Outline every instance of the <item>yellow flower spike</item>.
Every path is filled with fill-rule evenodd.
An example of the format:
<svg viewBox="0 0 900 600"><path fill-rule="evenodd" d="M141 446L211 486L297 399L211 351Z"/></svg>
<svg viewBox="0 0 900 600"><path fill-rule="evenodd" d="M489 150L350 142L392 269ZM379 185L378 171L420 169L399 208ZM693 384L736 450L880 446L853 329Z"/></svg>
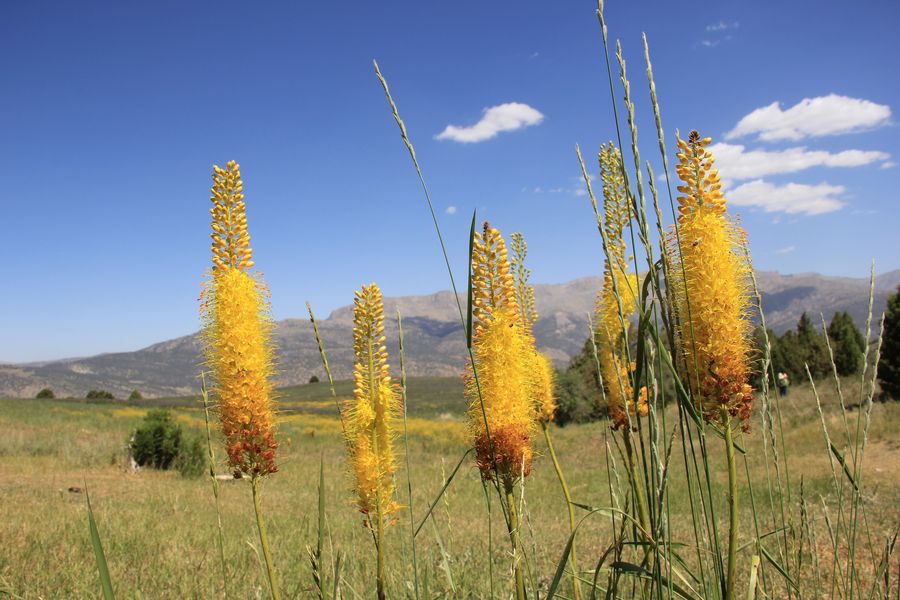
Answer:
<svg viewBox="0 0 900 600"><path fill-rule="evenodd" d="M679 198L680 253L674 235L669 238L670 251L677 259L673 269L676 306L681 322L679 338L692 394L707 420L723 421L722 409L741 419L746 429L752 402L752 390L747 382L750 371L751 337L750 267L742 250L746 234L728 214L717 171L711 168L715 159L703 148L711 142L711 138L700 139L697 131L692 131L687 142L678 140L685 152L676 171L689 188L689 194Z"/></svg>
<svg viewBox="0 0 900 600"><path fill-rule="evenodd" d="M595 333L608 412L615 429L626 426L630 415L636 415L633 401L632 368L627 360L625 328L637 307L638 278L635 274L627 272L629 258L623 233L631 217L631 209L622 172L622 159L620 151L611 143L602 146L599 158L603 188L604 220L603 226L607 245L603 288L598 297L595 309L596 323ZM638 412L642 415L647 415L646 388L639 390Z"/></svg>
<svg viewBox="0 0 900 600"><path fill-rule="evenodd" d="M274 349L271 336L273 326L269 313L268 291L263 281L249 273L251 252L246 227L245 204L236 200L236 195L242 188L239 166L232 160L225 169L215 166L211 191L212 210L212 276L205 284L202 296L203 338L206 343L205 358L214 378L214 389L219 398L219 413L230 465L235 471L259 477L277 471L275 456L277 445L274 434L274 416L272 406L272 378L274 374ZM242 245L236 243L239 238L248 242Z"/></svg>
<svg viewBox="0 0 900 600"><path fill-rule="evenodd" d="M388 355L385 345L382 291L373 283L355 292L354 307L354 399L347 403L344 412L345 432L351 469L356 482L357 502L360 511L367 515L368 521L377 527L389 523L389 517L400 508L394 500L395 474L394 432L400 409L400 398L389 374Z"/></svg>
<svg viewBox="0 0 900 600"><path fill-rule="evenodd" d="M531 389L530 393L536 412L535 416L539 422L546 423L552 421L557 407L555 395L555 369L552 362L549 358L537 351L533 331L533 327L538 317L533 286L528 283L532 271L525 266L528 247L523 234L516 232L511 234L513 253L511 268L514 273L516 295L524 334L526 338L526 361L529 365L527 371Z"/></svg>
<svg viewBox="0 0 900 600"><path fill-rule="evenodd" d="M484 479L495 479L507 485L530 473L532 456L531 439L534 428L533 382L529 375L535 353L527 325L520 315L515 280L512 274L505 242L499 231L485 222L483 232L476 232L473 245L472 268L473 294L477 300L473 308L473 353L478 374L478 385L476 385L472 363L467 364L465 379L470 431L474 441L477 463Z"/></svg>

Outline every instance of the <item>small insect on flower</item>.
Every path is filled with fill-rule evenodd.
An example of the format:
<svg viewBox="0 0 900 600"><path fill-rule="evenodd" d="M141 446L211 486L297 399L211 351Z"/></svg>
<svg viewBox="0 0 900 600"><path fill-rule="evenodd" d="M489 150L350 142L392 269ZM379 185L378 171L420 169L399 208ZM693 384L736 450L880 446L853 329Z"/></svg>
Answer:
<svg viewBox="0 0 900 600"><path fill-rule="evenodd" d="M274 373L274 347L272 341L272 322L269 311L269 292L261 277L250 273L253 265L240 170L237 163L229 161L224 169L214 165L212 193L212 274L204 284L201 302L206 363L212 372L222 428L226 441L229 464L237 472L254 476L265 475L277 471L275 455L278 444L275 439L272 400L272 377Z"/></svg>
<svg viewBox="0 0 900 600"><path fill-rule="evenodd" d="M511 272L506 244L499 231L485 222L483 231L475 234L472 259L473 317L474 324L473 341L474 368L471 362L467 364L465 383L471 434L474 440L477 463L484 479L494 478L509 484L530 473L532 456L531 439L534 427L533 383L529 375L534 353L528 328L520 313L514 276Z"/></svg>
<svg viewBox="0 0 900 600"><path fill-rule="evenodd" d="M671 234L668 240L669 253L673 256L673 285L677 314L680 322L679 337L688 384L695 400L707 420L723 421L722 409L741 420L746 430L752 402L752 389L747 382L750 370L752 324L751 307L750 267L742 249L746 244L746 233L728 214L713 156L706 148L712 140L692 131L687 142L678 138L679 147L677 173L684 185L679 186L679 235Z"/></svg>

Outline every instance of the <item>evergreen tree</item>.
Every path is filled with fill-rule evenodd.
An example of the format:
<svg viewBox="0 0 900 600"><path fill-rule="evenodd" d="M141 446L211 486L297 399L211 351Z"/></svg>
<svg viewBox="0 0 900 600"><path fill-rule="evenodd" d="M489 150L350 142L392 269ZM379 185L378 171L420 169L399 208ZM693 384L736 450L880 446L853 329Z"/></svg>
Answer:
<svg viewBox="0 0 900 600"><path fill-rule="evenodd" d="M828 336L831 342L835 365L839 376L849 376L859 373L862 365L862 357L865 350L865 341L863 335L856 326L847 311L835 313L828 327Z"/></svg>
<svg viewBox="0 0 900 600"><path fill-rule="evenodd" d="M773 368L776 373L784 372L788 374L791 380L796 383L807 380L807 375L804 366L804 353L800 345L796 332L789 330L780 337L771 337L772 351L772 358Z"/></svg>
<svg viewBox="0 0 900 600"><path fill-rule="evenodd" d="M898 286L897 292L888 298L884 327L880 360L878 367L878 376L884 396L900 400L900 286Z"/></svg>
<svg viewBox="0 0 900 600"><path fill-rule="evenodd" d="M558 375L556 388L558 409L555 414L555 420L560 426L572 422L576 423L590 421L598 418L605 413L606 407L602 405L602 392L600 388L597 366L594 351L589 337L585 342L580 352L572 358L566 371Z"/></svg>
<svg viewBox="0 0 900 600"><path fill-rule="evenodd" d="M808 315L804 311L797 325L797 341L802 360L808 367L810 372L814 378L820 378L827 375L831 371L830 361L828 357L827 348L823 334L817 331ZM803 379L807 379L804 368L803 373Z"/></svg>

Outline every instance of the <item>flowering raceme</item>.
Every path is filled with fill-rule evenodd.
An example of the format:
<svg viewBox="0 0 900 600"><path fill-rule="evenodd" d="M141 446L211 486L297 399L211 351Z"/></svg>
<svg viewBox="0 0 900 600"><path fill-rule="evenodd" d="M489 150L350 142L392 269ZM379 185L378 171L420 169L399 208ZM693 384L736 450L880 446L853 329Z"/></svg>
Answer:
<svg viewBox="0 0 900 600"><path fill-rule="evenodd" d="M746 234L728 214L712 153L705 149L712 140L692 131L687 142L680 139L677 172L683 183L677 190L683 195L679 197L678 237L671 235L669 241L670 253L677 258L673 261L674 293L680 324L679 337L689 385L696 402L707 420L723 420L722 409L747 423L752 401L752 390L748 383L752 328L750 317L750 267L742 249L746 242Z"/></svg>
<svg viewBox="0 0 900 600"><path fill-rule="evenodd" d="M531 272L525 265L525 259L527 255L527 245L523 234L516 232L511 234L513 253L511 268L514 273L516 295L523 331L527 341L526 353L527 371L531 397L536 413L536 418L539 422L546 423L553 421L557 406L555 395L555 371L552 361L546 356L536 350L533 327L538 317L533 286L528 283Z"/></svg>
<svg viewBox="0 0 900 600"><path fill-rule="evenodd" d="M393 447L395 424L400 408L399 396L389 374L388 356L385 345L382 293L374 283L355 292L354 305L354 351L356 359L354 370L354 400L347 403L344 411L345 431L351 467L356 480L357 500L360 511L368 516L370 522L379 518L382 522L399 509L394 499L395 456Z"/></svg>
<svg viewBox="0 0 900 600"><path fill-rule="evenodd" d="M496 478L508 485L530 472L532 456L531 439L534 427L533 385L528 373L533 364L534 351L517 303L515 280L511 273L507 248L500 232L485 222L483 232L475 234L472 261L473 313L473 352L478 378L477 383L472 363L468 363L465 379L470 428L474 441L477 463L485 479Z"/></svg>
<svg viewBox="0 0 900 600"><path fill-rule="evenodd" d="M599 158L603 191L604 219L603 223L606 251L603 288L598 297L595 309L596 325L595 335L597 342L601 372L609 415L615 429L628 425L629 414L634 415L632 375L635 366L628 361L626 349L626 327L637 308L638 277L627 271L629 259L623 233L630 219L631 211L622 173L622 160L620 151L611 143L602 146ZM639 390L638 409L642 416L648 412L646 387Z"/></svg>
<svg viewBox="0 0 900 600"><path fill-rule="evenodd" d="M249 273L253 265L239 165L231 160L224 169L214 165L212 196L212 275L205 284L202 297L203 337L206 343L205 357L214 379L222 430L225 436L230 467L243 474L259 476L277 471L275 456L277 445L274 435L274 422L271 379L274 373L274 348L271 340L272 322L269 313L268 290L261 279Z"/></svg>

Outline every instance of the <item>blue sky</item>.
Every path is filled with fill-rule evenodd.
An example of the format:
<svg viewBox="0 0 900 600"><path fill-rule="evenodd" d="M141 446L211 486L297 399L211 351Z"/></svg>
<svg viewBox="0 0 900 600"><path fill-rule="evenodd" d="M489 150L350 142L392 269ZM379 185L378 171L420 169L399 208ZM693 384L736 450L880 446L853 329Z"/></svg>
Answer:
<svg viewBox="0 0 900 600"><path fill-rule="evenodd" d="M593 167L598 145L615 137L599 31L592 2L336 2L7 3L0 18L0 191L7 256L0 308L0 362L21 362L135 349L198 329L198 288L208 265L208 194L210 166L234 158L242 164L255 259L271 287L275 318L303 316L308 299L321 315L350 302L358 285L375 279L387 295L422 294L449 287L421 192L371 67L377 57L408 126L436 203L454 263L461 275L472 209L507 233L518 230L527 236L535 282L554 283L601 272L602 257L590 207L581 191L573 145L579 143ZM720 170L747 228L757 268L865 276L874 257L879 273L900 267L898 184L900 85L896 76L900 6L895 2L709 2L673 3L609 1L606 11L611 38L622 38L637 108L643 155L661 172L643 68L641 32L648 34L666 131L698 129L719 143Z"/></svg>

